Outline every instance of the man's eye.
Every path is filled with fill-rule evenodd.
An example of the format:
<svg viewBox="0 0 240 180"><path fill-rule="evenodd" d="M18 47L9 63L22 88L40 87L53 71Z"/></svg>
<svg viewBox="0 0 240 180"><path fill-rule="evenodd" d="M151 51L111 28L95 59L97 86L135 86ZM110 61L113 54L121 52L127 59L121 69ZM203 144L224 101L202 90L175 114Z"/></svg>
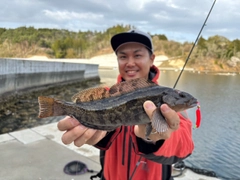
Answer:
<svg viewBox="0 0 240 180"><path fill-rule="evenodd" d="M125 56L120 56L120 59L125 59L127 57Z"/></svg>

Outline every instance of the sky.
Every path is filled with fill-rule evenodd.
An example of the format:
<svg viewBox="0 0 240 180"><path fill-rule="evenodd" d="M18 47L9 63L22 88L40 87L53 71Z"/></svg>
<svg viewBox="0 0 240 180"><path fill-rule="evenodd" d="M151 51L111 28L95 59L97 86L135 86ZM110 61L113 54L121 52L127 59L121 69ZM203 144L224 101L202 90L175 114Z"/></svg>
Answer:
<svg viewBox="0 0 240 180"><path fill-rule="evenodd" d="M142 31L148 32L152 35L157 34L162 34L166 35L168 39L181 42L194 42L207 16L210 9L213 4L214 0L67 0L0 0L0 27L5 28L15 28L23 26L27 27L32 26L36 28L49 28L66 29L72 31L105 31L109 28L117 24L126 25L131 25ZM239 31L240 27L240 0L217 0L205 26L201 34L206 39L211 36L218 35L228 38L229 40L240 39L240 35Z"/></svg>

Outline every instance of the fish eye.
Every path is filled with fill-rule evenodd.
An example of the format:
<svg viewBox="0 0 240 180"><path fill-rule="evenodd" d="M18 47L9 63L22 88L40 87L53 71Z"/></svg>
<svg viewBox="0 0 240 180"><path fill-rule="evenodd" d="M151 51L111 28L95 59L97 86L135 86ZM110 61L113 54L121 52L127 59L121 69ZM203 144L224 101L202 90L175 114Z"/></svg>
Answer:
<svg viewBox="0 0 240 180"><path fill-rule="evenodd" d="M184 93L180 93L179 96L183 98L187 97L186 96Z"/></svg>

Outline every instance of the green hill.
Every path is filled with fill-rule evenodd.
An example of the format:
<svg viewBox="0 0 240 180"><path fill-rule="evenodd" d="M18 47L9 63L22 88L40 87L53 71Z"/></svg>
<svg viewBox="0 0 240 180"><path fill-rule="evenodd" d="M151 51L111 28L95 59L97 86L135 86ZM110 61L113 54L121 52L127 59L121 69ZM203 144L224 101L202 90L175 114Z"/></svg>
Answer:
<svg viewBox="0 0 240 180"><path fill-rule="evenodd" d="M122 26L124 25L117 25L107 29L103 32L92 31L78 32L69 31L64 29L50 29L44 28L36 29L33 27L21 27L13 29L0 28L0 57L14 57L27 58L36 55L46 56L50 58L89 58L98 55L112 53L109 40L114 34L134 28L130 25ZM204 40L201 36L189 60L188 67L192 67L200 71L223 71L240 72L240 41L238 39L231 41L224 37L216 35ZM186 42L182 43L170 40L163 34L151 34L153 41L156 56L157 55L165 55L169 57L176 57L181 60L185 60L193 44L192 42ZM174 66L174 63L166 62L161 65L164 66Z"/></svg>

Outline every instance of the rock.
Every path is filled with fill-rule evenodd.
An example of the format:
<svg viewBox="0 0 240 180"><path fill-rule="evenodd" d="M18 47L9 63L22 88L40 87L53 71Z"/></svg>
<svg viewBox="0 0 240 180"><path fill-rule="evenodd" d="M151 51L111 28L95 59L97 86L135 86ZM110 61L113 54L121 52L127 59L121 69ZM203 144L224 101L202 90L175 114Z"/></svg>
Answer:
<svg viewBox="0 0 240 180"><path fill-rule="evenodd" d="M227 61L227 64L231 67L236 67L238 62L240 62L240 59L238 57L234 56L232 56L230 60Z"/></svg>
<svg viewBox="0 0 240 180"><path fill-rule="evenodd" d="M7 133L12 131L12 129L10 128L5 127L3 128L2 128L1 132L2 134Z"/></svg>
<svg viewBox="0 0 240 180"><path fill-rule="evenodd" d="M231 59L232 62L236 62L236 63L240 62L240 59L238 57L234 56L232 56Z"/></svg>
<svg viewBox="0 0 240 180"><path fill-rule="evenodd" d="M79 90L77 89L83 89L95 86L95 85L99 84L99 80L93 80L91 81L84 82L79 83L79 82L57 86L51 88L45 89L41 89L37 91L29 92L24 93L26 94L13 94L15 95L4 99L0 104L0 133L6 133L22 129L33 127L40 125L47 124L58 121L64 117L55 117L40 119L38 117L39 105L38 107L37 97L40 95L48 96L52 95L61 99L71 101L71 97Z"/></svg>
<svg viewBox="0 0 240 180"><path fill-rule="evenodd" d="M11 115L13 113L9 110L6 110L5 113L6 116Z"/></svg>
<svg viewBox="0 0 240 180"><path fill-rule="evenodd" d="M229 60L227 62L228 66L233 67L234 67L238 64L236 62Z"/></svg>

